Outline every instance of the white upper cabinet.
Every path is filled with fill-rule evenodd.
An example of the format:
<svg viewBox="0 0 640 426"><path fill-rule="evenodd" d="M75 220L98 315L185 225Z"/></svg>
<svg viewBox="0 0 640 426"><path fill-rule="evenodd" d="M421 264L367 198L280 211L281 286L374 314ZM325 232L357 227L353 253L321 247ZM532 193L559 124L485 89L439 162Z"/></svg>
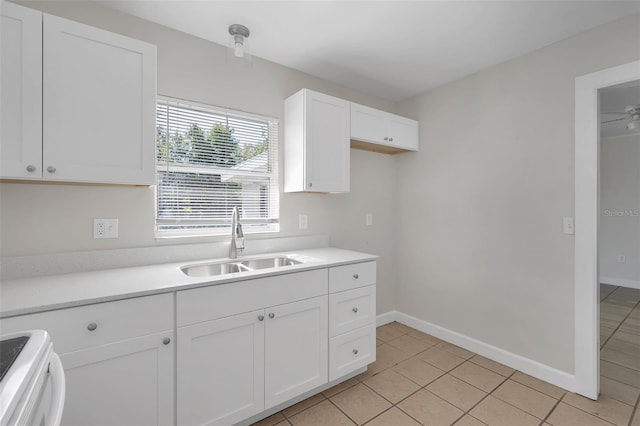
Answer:
<svg viewBox="0 0 640 426"><path fill-rule="evenodd" d="M303 89L285 100L284 157L285 166L284 187L285 192L349 192L350 146L350 102L306 89Z"/></svg>
<svg viewBox="0 0 640 426"><path fill-rule="evenodd" d="M156 88L156 47L150 44L78 23L3 2L2 57L2 178L17 179L144 185L155 183L155 110ZM29 91L20 93L17 89L4 90L15 86L29 86ZM26 17L21 21L6 17L9 13ZM12 123L5 131L5 120Z"/></svg>
<svg viewBox="0 0 640 426"><path fill-rule="evenodd" d="M357 148L366 149L388 153L397 153L407 151L418 151L418 122L407 118L392 114L362 105L351 103L351 131L352 147Z"/></svg>
<svg viewBox="0 0 640 426"><path fill-rule="evenodd" d="M135 184L153 184L155 180L155 110L156 88L156 49L153 45L50 15L44 15L43 86L43 166L46 179Z"/></svg>
<svg viewBox="0 0 640 426"><path fill-rule="evenodd" d="M42 13L25 7L2 1L0 3L1 53L0 123L0 172L3 177L28 178L42 177Z"/></svg>

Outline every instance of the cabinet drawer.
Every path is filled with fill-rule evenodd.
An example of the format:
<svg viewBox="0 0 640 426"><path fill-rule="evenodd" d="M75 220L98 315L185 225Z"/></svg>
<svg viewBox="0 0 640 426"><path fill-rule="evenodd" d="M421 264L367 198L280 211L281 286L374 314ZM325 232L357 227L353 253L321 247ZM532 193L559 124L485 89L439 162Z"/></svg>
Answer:
<svg viewBox="0 0 640 426"><path fill-rule="evenodd" d="M376 283L376 261L360 263L330 268L329 273L329 289L330 293L342 291L374 284Z"/></svg>
<svg viewBox="0 0 640 426"><path fill-rule="evenodd" d="M335 380L347 374L371 363L376 360L376 332L375 325L373 324L330 339L330 366L329 381Z"/></svg>
<svg viewBox="0 0 640 426"><path fill-rule="evenodd" d="M376 286L372 285L352 290L331 294L329 298L329 314L330 322L329 326L330 338L338 335L375 322L376 302Z"/></svg>
<svg viewBox="0 0 640 426"><path fill-rule="evenodd" d="M89 348L154 333L173 329L173 293L156 295L109 302L2 319L2 333L6 333L32 329L42 329L48 331L51 336L56 352L63 353Z"/></svg>
<svg viewBox="0 0 640 426"><path fill-rule="evenodd" d="M178 327L225 317L264 308L319 296L327 294L328 282L327 268L315 270L254 279L180 291L177 292L177 323Z"/></svg>

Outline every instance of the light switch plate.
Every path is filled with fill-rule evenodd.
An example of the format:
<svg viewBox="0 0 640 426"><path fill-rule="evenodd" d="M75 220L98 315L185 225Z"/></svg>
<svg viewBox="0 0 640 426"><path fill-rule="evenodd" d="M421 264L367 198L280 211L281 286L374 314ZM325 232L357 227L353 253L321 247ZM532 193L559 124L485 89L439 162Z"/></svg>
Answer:
<svg viewBox="0 0 640 426"><path fill-rule="evenodd" d="M306 230L308 227L308 216L305 214L299 214L299 229L302 230Z"/></svg>
<svg viewBox="0 0 640 426"><path fill-rule="evenodd" d="M563 233L567 235L573 235L574 233L574 218L572 217L564 217L563 220Z"/></svg>

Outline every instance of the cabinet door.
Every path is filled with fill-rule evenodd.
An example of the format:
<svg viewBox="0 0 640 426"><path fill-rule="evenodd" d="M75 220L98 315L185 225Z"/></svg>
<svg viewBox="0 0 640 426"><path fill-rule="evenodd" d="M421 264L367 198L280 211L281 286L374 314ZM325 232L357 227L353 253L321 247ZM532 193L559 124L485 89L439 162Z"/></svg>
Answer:
<svg viewBox="0 0 640 426"><path fill-rule="evenodd" d="M0 84L0 169L3 177L33 179L42 177L42 13L3 0L0 4L1 57Z"/></svg>
<svg viewBox="0 0 640 426"><path fill-rule="evenodd" d="M349 192L350 148L350 103L340 99L312 91L306 91L305 98L305 163L306 167L305 176L305 190L317 192Z"/></svg>
<svg viewBox="0 0 640 426"><path fill-rule="evenodd" d="M261 310L178 328L177 392L178 398L178 425L227 425L235 423L263 411L264 405L264 312Z"/></svg>
<svg viewBox="0 0 640 426"><path fill-rule="evenodd" d="M388 131L391 140L388 143L393 146L413 151L418 151L418 142L419 138L418 131L418 122L407 118L394 115L389 115L388 120Z"/></svg>
<svg viewBox="0 0 640 426"><path fill-rule="evenodd" d="M384 143L386 137L388 141L387 125L386 120L383 112L372 108L357 104L351 102L351 137L352 139L375 143Z"/></svg>
<svg viewBox="0 0 640 426"><path fill-rule="evenodd" d="M265 410L328 382L328 308L327 295L297 302L277 306L266 309L267 316L265 329Z"/></svg>
<svg viewBox="0 0 640 426"><path fill-rule="evenodd" d="M60 355L65 371L66 393L62 424L67 425L169 425L174 423L174 367L173 330ZM166 344L165 338L172 339Z"/></svg>
<svg viewBox="0 0 640 426"><path fill-rule="evenodd" d="M156 47L149 44L71 21L45 14L43 28L43 174L46 180L77 181L134 184L153 184L155 180L155 107L156 85Z"/></svg>

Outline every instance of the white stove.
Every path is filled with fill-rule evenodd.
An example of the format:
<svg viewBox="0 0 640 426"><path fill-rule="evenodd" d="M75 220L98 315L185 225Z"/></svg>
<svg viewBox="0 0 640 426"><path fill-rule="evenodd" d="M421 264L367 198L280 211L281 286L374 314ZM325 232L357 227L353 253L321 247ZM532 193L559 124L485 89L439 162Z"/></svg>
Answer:
<svg viewBox="0 0 640 426"><path fill-rule="evenodd" d="M46 331L38 330L33 330L0 336L0 426L36 425L59 426L64 402L65 387L64 370L58 357L53 348L49 335Z"/></svg>

